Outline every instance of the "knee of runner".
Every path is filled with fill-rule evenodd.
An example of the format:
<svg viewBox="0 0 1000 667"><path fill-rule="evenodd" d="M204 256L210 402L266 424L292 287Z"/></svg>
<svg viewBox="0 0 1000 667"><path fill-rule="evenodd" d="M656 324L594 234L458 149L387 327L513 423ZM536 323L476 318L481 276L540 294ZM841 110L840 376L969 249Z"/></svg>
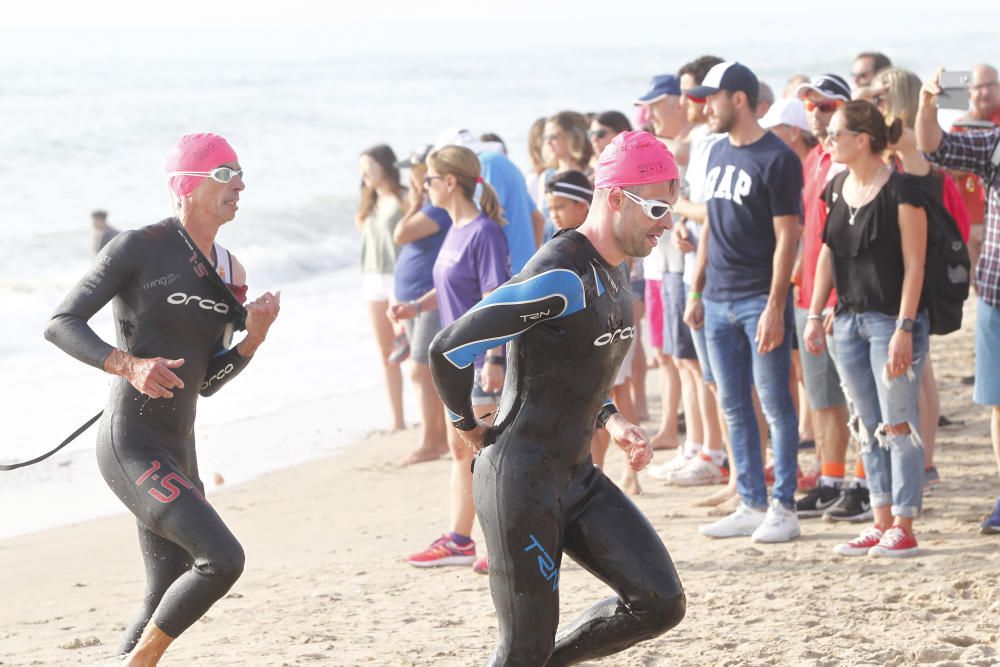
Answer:
<svg viewBox="0 0 1000 667"><path fill-rule="evenodd" d="M664 633L677 626L683 619L686 613L686 597L682 590L669 594L659 594L655 590L641 599L632 603L632 612L644 618L651 636L657 636Z"/></svg>
<svg viewBox="0 0 1000 667"><path fill-rule="evenodd" d="M203 564L196 564L196 568L201 570L205 573L216 577L227 584L227 588L235 583L244 571L245 563L245 553L241 546L235 542L232 546L221 553L210 556Z"/></svg>

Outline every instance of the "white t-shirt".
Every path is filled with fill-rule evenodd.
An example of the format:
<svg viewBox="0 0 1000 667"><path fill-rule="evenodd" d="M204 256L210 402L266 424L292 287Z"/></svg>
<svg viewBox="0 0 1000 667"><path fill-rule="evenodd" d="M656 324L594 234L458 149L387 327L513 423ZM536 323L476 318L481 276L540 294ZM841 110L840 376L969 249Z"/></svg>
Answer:
<svg viewBox="0 0 1000 667"><path fill-rule="evenodd" d="M705 189L709 154L713 145L718 141L726 137L725 133L712 133L707 124L701 124L690 132L690 148L689 161L684 175L684 179L689 188L688 199L693 203L702 203L706 202ZM685 254L684 282L689 285L693 282L695 269L696 250ZM687 226L691 240L696 246L701 232L701 225L688 221Z"/></svg>

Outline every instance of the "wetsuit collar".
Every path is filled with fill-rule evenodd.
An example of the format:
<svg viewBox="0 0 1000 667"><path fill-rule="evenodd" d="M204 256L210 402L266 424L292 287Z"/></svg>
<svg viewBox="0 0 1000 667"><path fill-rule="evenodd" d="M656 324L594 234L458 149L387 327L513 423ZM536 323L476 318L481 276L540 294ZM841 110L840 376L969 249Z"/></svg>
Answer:
<svg viewBox="0 0 1000 667"><path fill-rule="evenodd" d="M211 283L230 307L230 313L234 314L233 324L235 330L240 331L245 330L246 311L242 304L232 292L213 268L214 264L201 252L176 216L164 221L174 229L184 244L189 254L187 256L189 266L197 276Z"/></svg>

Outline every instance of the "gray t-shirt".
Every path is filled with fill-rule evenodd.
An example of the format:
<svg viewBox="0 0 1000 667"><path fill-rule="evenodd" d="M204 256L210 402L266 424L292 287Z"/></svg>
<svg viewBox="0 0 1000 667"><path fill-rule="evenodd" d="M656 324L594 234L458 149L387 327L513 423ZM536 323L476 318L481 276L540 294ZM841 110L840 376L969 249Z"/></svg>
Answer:
<svg viewBox="0 0 1000 667"><path fill-rule="evenodd" d="M379 197L373 212L365 220L362 230L362 273L393 274L399 248L393 240L393 231L403 216L399 201L394 197ZM404 191L400 196L406 196Z"/></svg>

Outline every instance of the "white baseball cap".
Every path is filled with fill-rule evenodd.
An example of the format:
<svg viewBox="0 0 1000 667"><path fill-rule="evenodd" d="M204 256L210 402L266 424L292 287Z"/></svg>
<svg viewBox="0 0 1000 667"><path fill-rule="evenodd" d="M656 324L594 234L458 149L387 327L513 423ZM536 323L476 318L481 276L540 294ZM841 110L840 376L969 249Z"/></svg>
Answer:
<svg viewBox="0 0 1000 667"><path fill-rule="evenodd" d="M760 126L769 129L779 125L785 125L798 128L806 132L811 132L806 111L803 102L797 98L785 98L775 102L760 120Z"/></svg>
<svg viewBox="0 0 1000 667"><path fill-rule="evenodd" d="M438 150L446 146L453 145L465 147L471 150L478 155L483 153L496 152L502 152L503 148L502 144L498 142L485 142L478 139L468 129L450 128L440 134L434 142L433 149Z"/></svg>

